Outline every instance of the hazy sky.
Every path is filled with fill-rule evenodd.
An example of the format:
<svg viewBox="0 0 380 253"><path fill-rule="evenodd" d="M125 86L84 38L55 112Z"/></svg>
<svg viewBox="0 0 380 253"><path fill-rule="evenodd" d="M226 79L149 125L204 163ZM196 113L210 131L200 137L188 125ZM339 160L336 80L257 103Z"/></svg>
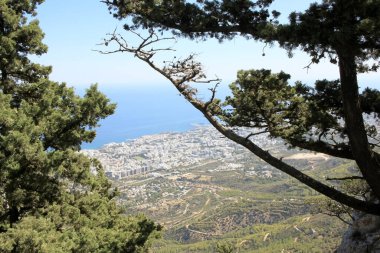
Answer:
<svg viewBox="0 0 380 253"><path fill-rule="evenodd" d="M35 60L44 64L53 66L53 72L51 78L56 81L64 81L71 85L78 86L88 85L96 82L106 86L123 85L132 85L136 84L143 85L162 84L167 81L150 69L146 65L130 55L124 54L102 55L93 50L105 48L96 45L110 32L118 27L121 33L123 22L116 20L109 14L106 6L98 0L46 0L38 9L38 17L41 26L45 33L44 42L49 46L49 53ZM199 53L199 59L204 65L208 75L212 77L216 75L226 82L230 82L235 79L237 70L241 69L262 68L269 68L275 71L285 71L292 75L292 80L301 80L310 84L316 79L333 79L338 77L338 70L336 66L326 63L315 65L308 71L304 68L311 59L301 52L297 52L292 59L288 58L285 50L277 48L265 48L266 57L262 57L263 44L239 38L219 44L215 39L204 42L197 42L186 40L180 40L175 46L178 55L185 56L191 52ZM283 13L282 19L286 17L289 12L294 10L302 11L313 1L285 0L276 0L273 7ZM376 87L374 82L378 79L378 72L370 75L361 76L360 80L372 87ZM127 40L132 39L127 35Z"/></svg>

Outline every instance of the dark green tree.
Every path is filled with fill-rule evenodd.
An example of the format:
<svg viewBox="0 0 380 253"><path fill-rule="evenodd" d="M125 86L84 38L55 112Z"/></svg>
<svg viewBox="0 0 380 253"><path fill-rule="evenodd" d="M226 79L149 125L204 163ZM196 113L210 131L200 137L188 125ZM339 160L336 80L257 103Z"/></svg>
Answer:
<svg viewBox="0 0 380 253"><path fill-rule="evenodd" d="M63 83L52 82L48 78L51 68L31 62L28 57L32 55L41 55L47 51L47 46L42 43L43 35L37 20L32 20L37 6L43 0L0 0L0 172L0 252L143 252L147 240L160 228L143 216L128 217L123 214L123 210L116 205L115 197L117 192L113 190L100 165L96 160L92 160L79 152L82 142L91 142L95 137L94 128L98 125L98 121L113 113L115 108L105 96L97 90L96 85L91 86L83 97L75 95L74 90Z"/></svg>
<svg viewBox="0 0 380 253"><path fill-rule="evenodd" d="M303 12L290 14L288 24L278 22L279 12L269 10L272 0L202 0L196 1L174 0L149 1L129 0L104 0L112 14L119 19L130 18L124 29L131 31L141 28L147 29L149 33L137 47L128 46L122 37L115 33L105 40L105 45L117 44L116 49L107 53L129 52L147 63L171 82L191 104L200 110L215 128L228 138L243 146L271 165L330 198L352 208L368 213L380 215L380 205L375 201L354 196L327 183L314 179L260 148L251 138L254 135L266 132L272 137L282 138L288 146L327 154L336 157L354 160L361 173L349 179L354 180L362 180L363 184L368 184L374 199L380 199L380 155L376 149L379 140L377 134L380 99L380 92L375 89L365 89L360 94L357 77L358 73L378 70L380 53L380 0L326 0L312 4ZM221 42L240 36L270 44L276 43L288 51L290 57L295 49L299 49L310 55L312 63L318 64L323 57L339 67L340 79L332 81L324 80L316 81L314 88L298 82L294 84L289 83L290 76L285 73L273 73L269 70L258 70L240 71L236 80L231 86L233 95L222 102L215 98L215 88L211 88L212 94L210 101L203 101L196 96L196 90L189 84L200 82L213 82L206 79L200 64L194 61L194 56L171 62L161 67L153 61L153 56L164 48L152 48L152 43L163 40L156 35L169 30L176 36L204 40L214 37ZM248 127L254 130L251 134L243 136L234 130L235 127ZM370 120L365 122L364 113Z"/></svg>
<svg viewBox="0 0 380 253"><path fill-rule="evenodd" d="M236 252L236 248L233 244L233 243L225 241L221 241L216 244L215 251L218 253L231 253Z"/></svg>

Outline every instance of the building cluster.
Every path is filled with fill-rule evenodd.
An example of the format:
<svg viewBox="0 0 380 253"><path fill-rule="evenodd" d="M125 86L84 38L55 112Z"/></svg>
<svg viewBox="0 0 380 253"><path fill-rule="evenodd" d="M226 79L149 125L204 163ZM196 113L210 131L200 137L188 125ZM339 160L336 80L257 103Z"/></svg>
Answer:
<svg viewBox="0 0 380 253"><path fill-rule="evenodd" d="M83 152L90 156L98 159L102 164L106 172L107 176L113 179L119 179L142 173L151 172L157 170L170 170L174 168L196 165L205 160L216 160L227 161L236 159L236 156L243 153L244 149L223 136L210 126L204 126L182 133L167 133L144 136L134 140L120 143L110 143L97 150L84 150ZM262 146L273 146L279 140L270 139L264 135L257 135L255 141Z"/></svg>

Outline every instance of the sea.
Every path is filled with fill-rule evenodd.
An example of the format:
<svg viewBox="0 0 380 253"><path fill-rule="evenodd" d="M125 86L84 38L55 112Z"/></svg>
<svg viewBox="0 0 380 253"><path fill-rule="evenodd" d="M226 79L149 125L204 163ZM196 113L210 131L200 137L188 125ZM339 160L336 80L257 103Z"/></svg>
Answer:
<svg viewBox="0 0 380 253"><path fill-rule="evenodd" d="M198 111L187 101L179 93L174 87L168 84L156 85L103 85L98 88L113 102L117 104L117 108L115 113L107 118L100 121L100 125L96 130L96 138L90 143L82 143L82 149L97 149L108 143L117 142L122 142L137 138L146 135L173 132L182 132L190 130L195 127L209 124L202 114ZM223 96L228 93L228 87L220 87L218 95ZM205 99L209 97L209 93L207 89L203 89L200 96ZM75 88L78 94L83 95L85 89L82 87Z"/></svg>

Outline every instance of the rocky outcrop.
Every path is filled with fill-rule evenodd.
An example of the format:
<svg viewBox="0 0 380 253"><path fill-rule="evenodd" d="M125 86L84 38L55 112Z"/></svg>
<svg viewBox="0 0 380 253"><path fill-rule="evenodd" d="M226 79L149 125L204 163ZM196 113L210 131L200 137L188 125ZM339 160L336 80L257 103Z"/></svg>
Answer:
<svg viewBox="0 0 380 253"><path fill-rule="evenodd" d="M358 213L354 214L355 219L352 224L346 232L343 237L341 244L336 252L339 253L380 253L380 216L376 216L368 214Z"/></svg>

